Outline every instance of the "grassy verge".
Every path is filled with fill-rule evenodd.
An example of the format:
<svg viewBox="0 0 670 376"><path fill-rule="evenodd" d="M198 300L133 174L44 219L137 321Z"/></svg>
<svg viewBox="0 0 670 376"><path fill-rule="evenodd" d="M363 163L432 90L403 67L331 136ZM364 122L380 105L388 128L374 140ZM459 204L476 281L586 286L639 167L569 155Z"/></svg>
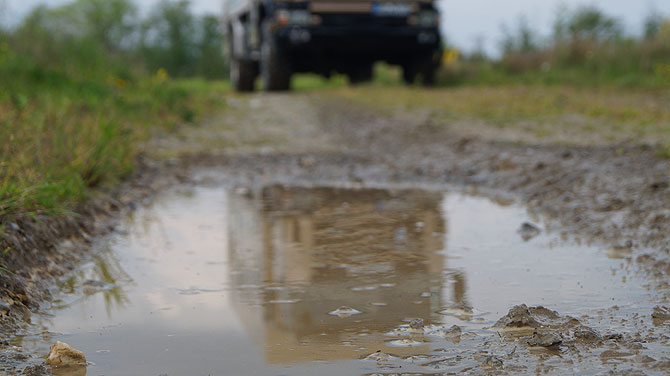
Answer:
<svg viewBox="0 0 670 376"><path fill-rule="evenodd" d="M34 67L13 72L11 89L0 93L0 139L5 140L0 146L0 219L9 215L44 212L52 214L67 212L90 195L93 189L113 186L133 171L135 157L142 152L140 143L158 132L171 130L180 126L197 122L199 117L220 107L222 100L220 93L227 91L227 85L193 80L171 81L163 72L131 82L110 74L106 78L79 82L67 77L59 77L57 72L48 72L54 76L50 82L41 77L36 82L30 76L40 72ZM2 73L12 76L6 56Z"/></svg>
<svg viewBox="0 0 670 376"><path fill-rule="evenodd" d="M581 88L558 86L532 85L528 86L513 85L492 87L475 86L451 88L426 89L374 83L360 88L339 87L328 90L327 95L342 98L390 113L405 112L419 114L442 126L447 126L465 133L515 141L556 142L575 144L593 144L626 141L670 146L670 90L656 90L607 88Z"/></svg>

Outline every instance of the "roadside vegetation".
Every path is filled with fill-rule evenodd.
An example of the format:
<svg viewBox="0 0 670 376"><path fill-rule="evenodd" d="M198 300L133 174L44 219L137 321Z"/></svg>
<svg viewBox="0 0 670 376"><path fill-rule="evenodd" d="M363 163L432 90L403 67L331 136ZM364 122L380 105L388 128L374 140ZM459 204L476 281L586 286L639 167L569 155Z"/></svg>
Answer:
<svg viewBox="0 0 670 376"><path fill-rule="evenodd" d="M0 30L0 141L0 217L0 223L7 215L68 212L90 195L92 188L111 187L133 171L136 156L142 152L142 141L159 132L194 123L221 105L221 92L226 90L227 84L203 81L222 77L225 71L218 22L214 16L197 17L191 14L186 1L163 1L142 20L131 0L78 0L58 8L37 7L18 27Z"/></svg>
<svg viewBox="0 0 670 376"><path fill-rule="evenodd" d="M631 89L536 85L464 86L447 89L428 90L399 86L385 86L382 91L377 85L357 88L339 87L328 90L324 94L376 109L389 115L420 116L435 126L446 126L461 134L498 140L539 143L557 143L577 145L596 145L626 142L641 145L651 145L657 148L659 156L666 156L670 140L670 91L652 91L645 89Z"/></svg>
<svg viewBox="0 0 670 376"><path fill-rule="evenodd" d="M526 18L520 17L516 27L502 26L504 36L500 42L502 54L499 58L490 58L480 49L466 55L460 54L457 49L449 48L444 60L445 64L440 80L442 85L499 85L516 84L566 85L586 87L600 86L666 88L670 86L670 18L653 11L644 19L644 29L642 35L632 35L627 33L621 21L592 6L583 6L572 9L564 8L558 13L553 25L553 35L543 36L530 26Z"/></svg>

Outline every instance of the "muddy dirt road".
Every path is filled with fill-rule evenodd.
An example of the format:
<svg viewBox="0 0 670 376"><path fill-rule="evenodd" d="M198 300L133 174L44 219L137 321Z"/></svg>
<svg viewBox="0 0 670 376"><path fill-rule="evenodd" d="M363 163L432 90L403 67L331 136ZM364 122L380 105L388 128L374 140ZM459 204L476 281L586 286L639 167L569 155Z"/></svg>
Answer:
<svg viewBox="0 0 670 376"><path fill-rule="evenodd" d="M651 148L626 145L565 146L492 141L492 134L479 138L461 124L438 124L420 112L384 115L328 93L230 97L225 115L145 144L149 160L163 160L149 171L114 197L117 207L138 207L109 234L91 240L87 251L79 252L75 272L62 272L51 301L38 308L31 325L4 345L2 358L8 374L42 371L39 365L54 340L65 341L84 351L90 363L84 375L170 374L446 374L458 372L473 374L668 374L670 365L670 161L656 157ZM41 275L50 275L41 265L24 278Z"/></svg>

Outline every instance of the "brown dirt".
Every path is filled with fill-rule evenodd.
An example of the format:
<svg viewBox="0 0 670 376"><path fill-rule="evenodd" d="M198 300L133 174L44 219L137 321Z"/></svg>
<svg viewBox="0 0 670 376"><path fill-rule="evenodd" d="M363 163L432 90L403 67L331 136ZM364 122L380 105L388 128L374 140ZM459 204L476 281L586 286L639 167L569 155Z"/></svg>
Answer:
<svg viewBox="0 0 670 376"><path fill-rule="evenodd" d="M7 309L0 309L0 330L5 338L30 324L30 316L50 295L50 290L59 278L75 268L85 257L93 239L114 229L114 224L125 213L164 187L187 179L187 170L194 167L222 167L230 177L241 181L326 182L372 185L386 184L459 186L511 194L520 198L536 213L547 218L554 231L566 236L602 244L636 262L658 296L658 316L665 322L670 298L670 170L670 160L657 157L652 147L624 144L592 146L570 146L491 141L443 124L436 124L427 117L414 114L384 115L350 102L317 95L289 94L234 98L230 109L223 118L209 120L196 130L154 140L147 147L153 157L139 160L138 172L115 191L103 192L75 210L75 215L61 217L1 218L5 225L0 248L11 246L13 250L3 261L13 274L3 273L0 279L0 300ZM625 346L593 332L594 339L613 345L599 356L603 359L632 357L606 351L629 351L632 342ZM587 338L590 330L574 323L568 337L573 340L582 334ZM0 363L10 364L16 353L0 356ZM668 337L668 328L665 324L657 334ZM662 360L654 360L649 367L663 367ZM155 162L156 156L172 158L164 162Z"/></svg>

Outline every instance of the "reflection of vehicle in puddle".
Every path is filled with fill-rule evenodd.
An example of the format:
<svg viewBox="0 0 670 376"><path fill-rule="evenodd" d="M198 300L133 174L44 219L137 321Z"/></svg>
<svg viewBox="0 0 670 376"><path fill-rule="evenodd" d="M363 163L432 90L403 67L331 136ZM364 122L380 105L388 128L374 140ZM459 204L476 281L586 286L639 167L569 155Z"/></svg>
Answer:
<svg viewBox="0 0 670 376"><path fill-rule="evenodd" d="M445 224L440 211L442 193L413 190L394 191L323 188L314 189L271 186L256 192L233 196L230 200L230 260L232 284L237 289L236 306L240 317L257 339L265 343L268 362L351 358L361 354L355 351L361 346L374 351L390 339L383 334L412 318L431 319L442 306L444 278L444 237ZM455 300L463 299L464 284L462 278L455 278ZM337 314L350 306L361 314Z"/></svg>

